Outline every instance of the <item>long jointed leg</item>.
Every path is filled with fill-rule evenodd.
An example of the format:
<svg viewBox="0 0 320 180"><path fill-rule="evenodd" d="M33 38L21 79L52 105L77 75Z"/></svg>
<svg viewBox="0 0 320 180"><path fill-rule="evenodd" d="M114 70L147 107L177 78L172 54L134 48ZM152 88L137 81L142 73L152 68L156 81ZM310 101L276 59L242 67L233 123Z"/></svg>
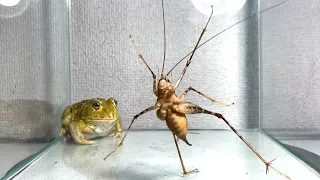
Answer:
<svg viewBox="0 0 320 180"><path fill-rule="evenodd" d="M147 67L151 73L153 78L153 91L156 96L157 96L157 92L156 81L156 76L146 61L143 57L142 55L137 48L134 42L134 41L130 35L130 37L131 41L135 49L138 56L143 62Z"/></svg>
<svg viewBox="0 0 320 180"><path fill-rule="evenodd" d="M177 140L174 134L173 135L173 136L177 150L180 160L183 171L183 174L186 175L187 175L194 172L198 171L198 169L195 169L190 171L186 171L186 170L184 166L181 154L179 148L177 141Z"/></svg>
<svg viewBox="0 0 320 180"><path fill-rule="evenodd" d="M205 32L208 25L211 19L213 12L213 6L211 6L212 10L209 18L206 24L204 29L203 29L199 38L190 57L186 63L186 65L183 70L183 71L180 76L175 86L175 88L177 88L182 80L183 77L187 69L191 62L191 60L199 44L204 33ZM168 75L167 73L166 77Z"/></svg>
<svg viewBox="0 0 320 180"><path fill-rule="evenodd" d="M233 132L237 134L237 135L251 150L261 161L263 161L266 166L266 174L268 171L270 167L272 169L281 175L286 177L286 178L290 179L288 176L282 173L270 165L273 160L269 162L264 159L246 140L233 128L230 124L221 114L209 111L202 108L196 105L191 103L185 102L186 103L181 103L177 109L174 109L178 112L186 114L196 114L203 113L212 115L217 117L221 119L231 128Z"/></svg>
<svg viewBox="0 0 320 180"><path fill-rule="evenodd" d="M130 35L130 37L131 41L135 49L138 56L143 62L147 67L152 74L153 77L155 77L155 76L154 72L153 72L148 64L139 51L136 46L134 42L134 41Z"/></svg>
<svg viewBox="0 0 320 180"><path fill-rule="evenodd" d="M222 102L217 101L202 93L195 89L191 87L190 87L178 98L183 101L185 96L190 90L194 91L199 94L203 96L208 99L214 103L217 103L223 106L227 106L234 105L234 103L230 104L226 104Z"/></svg>
<svg viewBox="0 0 320 180"><path fill-rule="evenodd" d="M125 139L127 134L131 127L133 123L137 118L143 114L152 110L157 109L157 106L153 106L149 107L143 111L136 115L134 117L125 133L118 146L103 159L106 160L106 158L107 158L117 150L123 143L124 139Z"/></svg>

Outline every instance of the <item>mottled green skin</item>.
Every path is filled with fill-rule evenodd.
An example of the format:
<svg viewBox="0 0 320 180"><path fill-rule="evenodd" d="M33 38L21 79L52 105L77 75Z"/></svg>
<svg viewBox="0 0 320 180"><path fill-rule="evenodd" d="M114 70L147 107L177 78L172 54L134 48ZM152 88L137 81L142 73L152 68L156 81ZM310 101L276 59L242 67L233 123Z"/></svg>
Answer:
<svg viewBox="0 0 320 180"><path fill-rule="evenodd" d="M98 98L93 99L85 100L73 104L67 107L64 111L61 118L62 126L60 136L66 136L70 135L76 143L81 144L93 144L97 141L93 141L87 140L93 138L105 136L109 136L120 137L122 130L122 126L120 117L118 113L116 100L112 98L107 99Z"/></svg>

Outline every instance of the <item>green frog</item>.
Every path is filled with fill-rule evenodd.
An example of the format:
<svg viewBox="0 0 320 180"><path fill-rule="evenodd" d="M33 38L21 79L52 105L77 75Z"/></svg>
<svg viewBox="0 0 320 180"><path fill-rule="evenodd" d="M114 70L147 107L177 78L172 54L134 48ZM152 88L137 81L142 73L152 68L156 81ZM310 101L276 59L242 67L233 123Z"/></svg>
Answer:
<svg viewBox="0 0 320 180"><path fill-rule="evenodd" d="M96 98L92 99L84 100L73 104L67 107L64 111L61 118L62 126L60 136L71 136L76 143L81 144L86 144L88 145L96 143L96 141L89 140L97 137L110 136L116 137L120 137L122 132L122 124L117 108L117 101L113 98L106 99L100 98Z"/></svg>

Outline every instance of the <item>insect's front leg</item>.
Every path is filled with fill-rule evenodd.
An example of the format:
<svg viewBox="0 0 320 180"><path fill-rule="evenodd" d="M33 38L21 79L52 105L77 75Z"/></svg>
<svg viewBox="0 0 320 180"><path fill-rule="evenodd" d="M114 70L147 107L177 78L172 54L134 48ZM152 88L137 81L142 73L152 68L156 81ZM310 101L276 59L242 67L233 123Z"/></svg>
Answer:
<svg viewBox="0 0 320 180"><path fill-rule="evenodd" d="M183 102L176 106L174 110L181 113L188 114L201 114L199 113L209 114L217 117L218 118L223 120L231 129L249 148L266 166L266 173L267 173L269 168L273 169L274 170L281 175L286 177L286 178L290 179L288 176L282 173L276 169L272 166L271 167L271 163L273 160L268 162L243 138L240 134L220 113L216 113L211 111L209 111L195 104L187 102Z"/></svg>
<svg viewBox="0 0 320 180"><path fill-rule="evenodd" d="M150 72L151 72L153 79L153 92L157 97L158 95L157 85L156 76L150 67L147 62L139 51L136 45L135 44L135 43L131 36L130 37L131 41L139 58L140 58L147 67Z"/></svg>
<svg viewBox="0 0 320 180"><path fill-rule="evenodd" d="M223 106L229 106L234 104L235 103L230 104L226 104L222 102L217 101L204 94L197 90L191 87L189 87L186 91L182 93L182 94L179 98L179 100L183 101L185 96L186 96L188 92L192 90L193 91L199 94L200 95L201 95L208 99L214 103L217 103Z"/></svg>
<svg viewBox="0 0 320 180"><path fill-rule="evenodd" d="M116 152L116 151L123 143L123 142L126 137L126 136L132 125L137 118L143 114L145 114L145 113L153 110L158 108L159 107L155 105L150 107L149 107L146 109L140 112L139 114L135 115L129 126L120 142L117 147L104 158L105 161L107 157L108 157L115 152Z"/></svg>
<svg viewBox="0 0 320 180"><path fill-rule="evenodd" d="M137 47L134 42L134 41L130 35L130 37L131 41L139 58L140 58L147 67L151 73L154 79L155 79L155 75L156 76L153 71L152 71L150 67L142 55L139 51Z"/></svg>

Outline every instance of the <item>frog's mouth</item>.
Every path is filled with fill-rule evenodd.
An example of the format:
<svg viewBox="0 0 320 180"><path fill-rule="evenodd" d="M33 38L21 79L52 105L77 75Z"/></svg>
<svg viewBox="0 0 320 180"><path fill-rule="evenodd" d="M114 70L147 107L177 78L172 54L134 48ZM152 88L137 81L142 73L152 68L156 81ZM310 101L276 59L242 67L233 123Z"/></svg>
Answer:
<svg viewBox="0 0 320 180"><path fill-rule="evenodd" d="M88 119L88 121L103 121L114 120L118 118L118 115L117 114L105 113L105 114L103 113L99 114L101 113L96 113L95 115L95 113L91 115L91 117L85 119Z"/></svg>
<svg viewBox="0 0 320 180"><path fill-rule="evenodd" d="M118 118L116 117L112 118L108 118L100 119L93 119L93 118L89 120L86 121L90 123L99 122L103 122L114 121Z"/></svg>

